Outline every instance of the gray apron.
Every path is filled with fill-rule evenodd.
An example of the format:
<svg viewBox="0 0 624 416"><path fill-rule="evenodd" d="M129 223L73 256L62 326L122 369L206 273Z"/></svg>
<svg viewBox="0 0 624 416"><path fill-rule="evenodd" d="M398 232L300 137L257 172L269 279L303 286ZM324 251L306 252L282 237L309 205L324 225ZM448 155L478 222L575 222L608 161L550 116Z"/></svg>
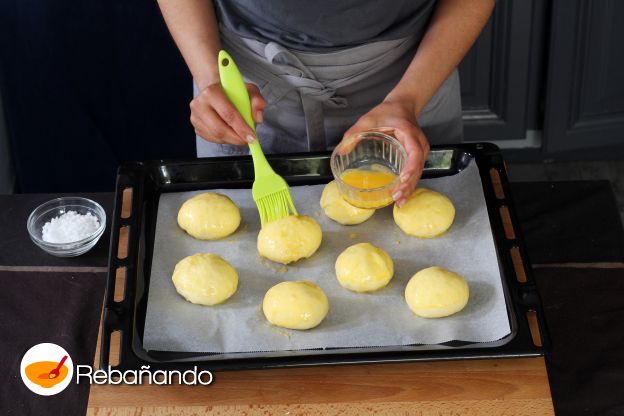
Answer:
<svg viewBox="0 0 624 416"><path fill-rule="evenodd" d="M264 153L290 153L333 149L342 138L343 133L355 123L358 118L380 103L398 82L411 62L422 35L395 40L375 42L351 48L320 53L289 50L274 42L265 43L252 39L242 38L225 28L220 27L222 47L233 57L247 81L256 84L268 103L263 115L264 122L256 127ZM418 120L431 144L459 143L463 139L459 78L456 69L443 84L423 110ZM197 157L207 157L248 154L248 148L209 142L197 136ZM195 86L194 95L199 94Z"/></svg>

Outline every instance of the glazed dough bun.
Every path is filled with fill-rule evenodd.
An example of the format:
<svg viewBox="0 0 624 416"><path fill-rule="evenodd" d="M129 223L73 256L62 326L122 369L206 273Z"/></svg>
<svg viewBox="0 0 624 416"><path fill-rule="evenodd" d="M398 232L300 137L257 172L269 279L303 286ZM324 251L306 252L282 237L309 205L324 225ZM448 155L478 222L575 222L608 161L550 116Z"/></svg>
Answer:
<svg viewBox="0 0 624 416"><path fill-rule="evenodd" d="M265 316L270 323L284 328L302 330L310 329L315 327L320 324L327 314L329 310L329 305L328 300L324 292L314 283L307 281L288 281L277 284L268 290L263 300L262 309Z"/></svg>
<svg viewBox="0 0 624 416"><path fill-rule="evenodd" d="M289 216L270 222L263 227L258 235L257 244L258 251L260 255L276 262L287 264L303 258L308 258L314 254L320 246L322 238L322 233L321 228L315 220L308 216L303 215L301 216Z"/></svg>
<svg viewBox="0 0 624 416"><path fill-rule="evenodd" d="M238 276L236 271L229 263L219 256L211 253L199 253L187 257L178 262L174 270L172 278L173 282L178 293L191 303L205 305L216 305L228 299L236 292L238 284Z"/></svg>
<svg viewBox="0 0 624 416"><path fill-rule="evenodd" d="M359 243L349 247L338 256L335 266L336 274L339 283L345 288L355 292L368 292L377 290L386 286L392 278L394 271L393 261L390 257L384 250L369 243Z"/></svg>
<svg viewBox="0 0 624 416"><path fill-rule="evenodd" d="M211 192L207 192L195 196L186 201L179 210L177 219L179 226L189 234L195 238L203 240L211 240L223 238L233 233L239 226L241 219L240 212L237 206L226 196Z"/></svg>
<svg viewBox="0 0 624 416"><path fill-rule="evenodd" d="M430 238L438 236L446 232L450 227L453 222L455 215L455 209L449 198L437 192L423 188L417 188L400 209L395 203L393 211L394 220L403 232L409 235L424 238Z"/></svg>
<svg viewBox="0 0 624 416"><path fill-rule="evenodd" d="M466 306L469 296L469 288L467 283L463 277L456 273L439 267L431 267L420 271L413 276L408 283L405 290L405 299L410 309L416 314L422 317L429 318L437 318L449 316L460 311Z"/></svg>
<svg viewBox="0 0 624 416"><path fill-rule="evenodd" d="M375 210L373 209L365 209L356 207L348 203L341 195L335 181L331 181L324 187L319 204L329 218L343 225L353 225L362 223L369 219L374 214Z"/></svg>

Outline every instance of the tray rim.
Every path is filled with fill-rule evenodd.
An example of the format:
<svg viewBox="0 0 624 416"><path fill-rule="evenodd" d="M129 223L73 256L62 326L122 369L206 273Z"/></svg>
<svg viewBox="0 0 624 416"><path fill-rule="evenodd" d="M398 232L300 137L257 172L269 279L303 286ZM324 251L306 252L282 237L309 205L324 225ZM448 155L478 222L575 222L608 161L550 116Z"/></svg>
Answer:
<svg viewBox="0 0 624 416"><path fill-rule="evenodd" d="M192 365L222 370L340 364L494 358L538 356L543 355L550 345L541 305L531 273L512 200L503 159L499 149L494 145L486 143L446 146L432 146L432 150L452 150L471 157L479 169L496 247L511 328L511 334L497 341L456 346L434 345L346 348L327 350L302 350L265 353L261 356L245 357L246 353L182 353L147 351L143 349L136 325L137 311L137 283L141 283L141 265L136 263L145 253L145 244L140 244L140 236L145 235L145 223L136 214L137 208L144 205L142 185L151 169L162 166L200 166L223 163L250 163L249 156L200 159L185 161L153 161L128 163L119 167L110 246L109 267L103 316L99 363L101 368L106 368L109 364L111 332L121 331L119 364L111 367L117 369L137 369L141 365L149 364L154 368L187 368ZM508 207L512 226L515 231L515 238L501 241L502 228L490 207ZM527 282L520 285L515 278L515 272L508 260L510 246L517 247L520 251ZM518 319L528 310L535 310L543 346L535 346L527 330L526 319ZM269 155L268 160L280 163L286 160L291 164L294 160L328 158L329 152L284 155ZM119 238L119 229L124 226L134 227L129 236L128 253L126 259L118 259L115 255ZM116 271L118 267L126 267L125 298L120 302L115 302L113 296ZM130 183L133 188L131 219L121 219L120 212L123 191ZM485 173L485 169L494 169L498 171L505 198L497 199ZM250 179L229 180L226 186L221 182L218 187L239 187ZM156 359L154 355L178 355L177 360ZM196 189L209 189L204 186Z"/></svg>

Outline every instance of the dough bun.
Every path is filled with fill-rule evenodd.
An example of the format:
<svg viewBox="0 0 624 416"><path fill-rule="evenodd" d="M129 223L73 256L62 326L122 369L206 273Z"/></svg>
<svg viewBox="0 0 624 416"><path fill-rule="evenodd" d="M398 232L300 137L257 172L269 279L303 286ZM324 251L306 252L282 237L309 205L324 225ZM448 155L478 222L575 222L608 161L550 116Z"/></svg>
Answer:
<svg viewBox="0 0 624 416"><path fill-rule="evenodd" d="M226 196L217 193L207 192L195 196L184 202L179 211L177 217L178 225L190 235L197 239L206 240L213 240L223 238L233 233L239 227L241 220L240 212L237 206Z"/></svg>
<svg viewBox="0 0 624 416"><path fill-rule="evenodd" d="M301 216L289 216L271 222L267 224L260 230L257 241L257 248L260 255L278 263L287 264L303 258L308 258L314 254L318 249L321 243L322 237L322 233L320 225L312 218L308 216L303 215Z"/></svg>
<svg viewBox="0 0 624 416"><path fill-rule="evenodd" d="M469 297L469 287L465 279L457 273L438 267L431 267L420 271L413 276L408 283L405 289L405 299L410 309L417 315L427 318L436 318L445 317L456 313L462 310L467 304Z"/></svg>
<svg viewBox="0 0 624 416"><path fill-rule="evenodd" d="M362 223L369 219L374 214L375 210L373 209L359 208L348 203L342 196L335 181L331 181L324 187L319 204L329 218L343 225L353 225Z"/></svg>
<svg viewBox="0 0 624 416"><path fill-rule="evenodd" d="M329 310L329 305L327 297L323 291L314 283L307 281L288 281L277 284L268 290L263 300L262 309L265 316L268 321L273 324L284 328L302 330L310 329L315 327L320 324L327 314Z"/></svg>
<svg viewBox="0 0 624 416"><path fill-rule="evenodd" d="M216 254L206 253L199 253L186 257L177 263L172 276L172 280L177 291L181 295L188 301L192 303L210 306L218 304L228 299L236 292L238 284L238 275L235 269L225 260Z"/></svg>
<svg viewBox="0 0 624 416"><path fill-rule="evenodd" d="M393 263L391 258L384 250L369 243L359 243L349 247L340 254L337 259L335 265L336 275L339 282L344 288L356 292L367 292L379 290L387 285L393 277L394 269Z"/></svg>
<svg viewBox="0 0 624 416"><path fill-rule="evenodd" d="M393 210L394 219L396 223L402 231L409 235L424 238L432 238L443 234L449 229L453 222L455 215L455 209L450 199L444 195L434 191L424 188L417 188L401 208L395 204Z"/></svg>

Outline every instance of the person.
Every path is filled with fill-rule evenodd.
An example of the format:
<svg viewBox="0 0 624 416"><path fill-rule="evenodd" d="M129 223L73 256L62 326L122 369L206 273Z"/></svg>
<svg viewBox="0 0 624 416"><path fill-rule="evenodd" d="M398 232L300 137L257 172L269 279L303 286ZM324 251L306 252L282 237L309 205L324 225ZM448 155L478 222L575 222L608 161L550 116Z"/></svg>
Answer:
<svg viewBox="0 0 624 416"><path fill-rule="evenodd" d="M331 149L344 138L362 131L382 128L391 130L407 151L408 160L400 175L400 184L393 190L393 198L400 206L412 192L421 176L429 145L462 142L461 102L457 66L477 38L493 10L495 0L262 0L158 0L159 6L169 30L193 76L195 93L190 105L190 120L196 131L198 157L246 154L248 143L256 139L254 133L227 99L220 85L217 62L218 51L223 48L233 57L246 80L261 146L266 153L285 153Z"/></svg>

